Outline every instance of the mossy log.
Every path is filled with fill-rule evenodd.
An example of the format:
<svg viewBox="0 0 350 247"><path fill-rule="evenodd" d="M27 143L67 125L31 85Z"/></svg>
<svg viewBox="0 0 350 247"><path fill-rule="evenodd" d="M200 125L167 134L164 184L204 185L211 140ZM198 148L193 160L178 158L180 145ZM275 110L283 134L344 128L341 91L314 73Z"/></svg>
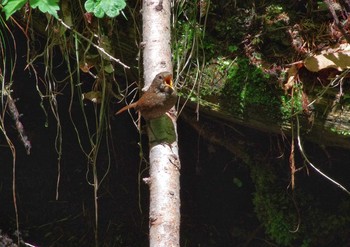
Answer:
<svg viewBox="0 0 350 247"><path fill-rule="evenodd" d="M216 98L213 102L209 102L212 98L208 97L207 100L201 99L198 101L186 102L186 107L194 112L197 111L199 116L203 115L212 119L217 123L227 126L239 126L244 128L257 130L266 133L291 136L293 131L295 139L300 132L301 140L307 140L315 143L323 147L340 147L346 149L350 149L350 101L346 100L350 95L343 87L343 96L339 95L339 87L330 87L326 88L320 84L314 85L304 88L300 101L306 101L306 106L301 102L294 102L295 106L294 112L286 112L286 107L280 99L276 101L281 102L279 107L275 104L246 104L242 110L242 102L236 101L231 101L229 105L225 100L226 96L219 100ZM285 92L276 90L274 97L279 99L284 97L291 98ZM248 98L244 100L250 101ZM295 100L300 100L296 97ZM183 104L186 101L182 100Z"/></svg>

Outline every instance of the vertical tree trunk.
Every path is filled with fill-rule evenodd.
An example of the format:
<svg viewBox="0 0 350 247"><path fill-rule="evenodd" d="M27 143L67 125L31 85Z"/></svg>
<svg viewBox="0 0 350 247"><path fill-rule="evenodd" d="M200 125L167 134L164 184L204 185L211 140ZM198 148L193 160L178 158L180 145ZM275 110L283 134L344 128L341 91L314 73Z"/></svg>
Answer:
<svg viewBox="0 0 350 247"><path fill-rule="evenodd" d="M171 247L180 246L180 184L179 180L180 174L180 164L178 155L178 151L176 127L176 118L174 114L166 115L158 119L148 121L148 132L150 148L150 177L144 180L149 184L150 190L150 211L149 220L150 232L149 234L151 247ZM142 11L143 15L143 61L145 85L149 86L157 73L164 71L172 71L170 41L171 43L170 14L170 0L143 0L143 7Z"/></svg>

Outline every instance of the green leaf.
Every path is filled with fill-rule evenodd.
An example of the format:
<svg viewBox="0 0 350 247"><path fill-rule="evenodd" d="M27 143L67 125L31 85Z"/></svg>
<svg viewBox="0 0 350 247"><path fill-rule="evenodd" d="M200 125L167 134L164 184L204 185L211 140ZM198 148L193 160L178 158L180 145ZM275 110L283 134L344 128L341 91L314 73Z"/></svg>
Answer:
<svg viewBox="0 0 350 247"><path fill-rule="evenodd" d="M126 5L125 0L87 0L84 5L87 12L93 13L96 17L100 18L104 17L105 14L111 18L115 17L119 15L121 10L125 8Z"/></svg>
<svg viewBox="0 0 350 247"><path fill-rule="evenodd" d="M94 12L94 10L96 3L92 0L87 0L84 5L87 12L92 13Z"/></svg>
<svg viewBox="0 0 350 247"><path fill-rule="evenodd" d="M2 11L4 12L6 16L6 20L8 20L11 15L15 12L22 8L27 1L28 0L7 0L2 2L3 7Z"/></svg>
<svg viewBox="0 0 350 247"><path fill-rule="evenodd" d="M102 95L103 94L99 91L89 91L91 92L83 93L82 95L83 99L86 99L91 101L95 103L101 103Z"/></svg>
<svg viewBox="0 0 350 247"><path fill-rule="evenodd" d="M114 68L112 64L107 64L109 65L104 66L104 70L105 72L110 74L114 72Z"/></svg>
<svg viewBox="0 0 350 247"><path fill-rule="evenodd" d="M241 181L239 178L235 177L233 178L233 182L237 187L241 188L243 185L242 179Z"/></svg>
<svg viewBox="0 0 350 247"><path fill-rule="evenodd" d="M57 11L60 9L58 4L59 0L30 0L30 4L32 8L34 8L38 7L40 11L44 13L48 13L58 19L58 16Z"/></svg>

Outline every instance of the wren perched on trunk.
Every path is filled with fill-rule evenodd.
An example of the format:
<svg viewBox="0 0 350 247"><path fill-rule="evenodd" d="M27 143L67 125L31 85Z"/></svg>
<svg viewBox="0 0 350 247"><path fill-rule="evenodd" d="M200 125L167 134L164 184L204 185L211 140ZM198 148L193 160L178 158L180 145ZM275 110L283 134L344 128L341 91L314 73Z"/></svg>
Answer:
<svg viewBox="0 0 350 247"><path fill-rule="evenodd" d="M116 114L119 114L123 112L128 109L133 108L137 111L139 111L145 120L155 119L163 115L174 106L177 100L177 96L176 91L173 85L172 74L169 72L162 72L156 75L147 91L143 94L139 100L120 109Z"/></svg>

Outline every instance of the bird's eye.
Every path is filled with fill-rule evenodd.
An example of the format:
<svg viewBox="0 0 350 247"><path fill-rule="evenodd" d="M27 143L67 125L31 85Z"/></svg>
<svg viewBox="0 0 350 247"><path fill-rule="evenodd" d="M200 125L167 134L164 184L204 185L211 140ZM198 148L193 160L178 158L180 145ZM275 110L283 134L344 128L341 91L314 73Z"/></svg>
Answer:
<svg viewBox="0 0 350 247"><path fill-rule="evenodd" d="M158 78L160 80L162 80L163 79L161 75L159 75Z"/></svg>

